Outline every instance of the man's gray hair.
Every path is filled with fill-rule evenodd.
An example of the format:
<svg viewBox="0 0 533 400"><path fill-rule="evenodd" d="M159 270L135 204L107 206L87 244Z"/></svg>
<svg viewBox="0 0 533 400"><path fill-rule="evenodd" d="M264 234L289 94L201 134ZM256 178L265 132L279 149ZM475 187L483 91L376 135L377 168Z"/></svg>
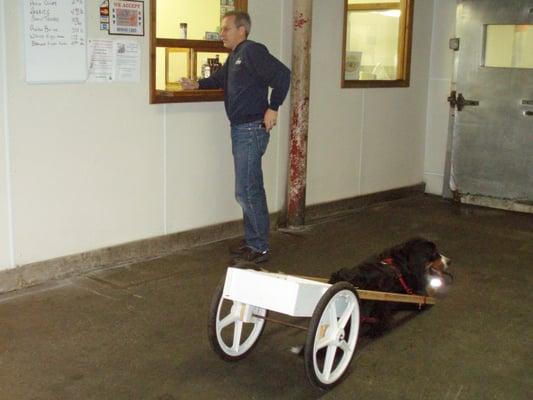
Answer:
<svg viewBox="0 0 533 400"><path fill-rule="evenodd" d="M251 19L248 13L243 11L229 11L224 14L223 18L234 16L235 17L234 21L237 28L241 26L244 26L247 38L251 30Z"/></svg>

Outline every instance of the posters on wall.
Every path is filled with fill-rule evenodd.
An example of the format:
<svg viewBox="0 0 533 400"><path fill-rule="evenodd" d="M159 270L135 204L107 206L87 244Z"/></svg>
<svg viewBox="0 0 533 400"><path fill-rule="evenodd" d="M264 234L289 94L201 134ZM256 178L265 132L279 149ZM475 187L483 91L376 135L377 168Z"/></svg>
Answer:
<svg viewBox="0 0 533 400"><path fill-rule="evenodd" d="M123 40L89 39L88 44L88 82L140 82L140 46L138 42Z"/></svg>
<svg viewBox="0 0 533 400"><path fill-rule="evenodd" d="M109 30L109 1L107 0L103 0L100 5L99 9L100 17L100 30L107 31Z"/></svg>
<svg viewBox="0 0 533 400"><path fill-rule="evenodd" d="M131 35L144 36L144 2L139 0L109 0L109 7L110 18L109 29L109 34Z"/></svg>

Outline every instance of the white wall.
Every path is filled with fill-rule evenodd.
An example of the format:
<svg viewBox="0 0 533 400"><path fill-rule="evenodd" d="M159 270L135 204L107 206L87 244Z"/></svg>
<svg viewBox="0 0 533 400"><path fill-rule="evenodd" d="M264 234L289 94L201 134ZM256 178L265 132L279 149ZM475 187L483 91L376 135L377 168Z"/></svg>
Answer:
<svg viewBox="0 0 533 400"><path fill-rule="evenodd" d="M7 148L8 144L7 129L8 123L6 105L5 103L7 94L6 90L5 73L6 64L5 33L5 21L3 0L1 0L0 5L0 270L7 267L12 267L13 263L11 255L11 246L9 213L8 178L8 153Z"/></svg>
<svg viewBox="0 0 533 400"><path fill-rule="evenodd" d="M314 1L314 17L316 22L313 26L311 85L307 204L318 203L420 183L423 179L424 138L426 123L427 81L429 65L431 28L433 13L433 1L417 1L415 9L411 70L411 84L409 88L363 89L340 89L342 40L343 0L326 1Z"/></svg>
<svg viewBox="0 0 533 400"><path fill-rule="evenodd" d="M1 152L0 157L0 269L127 242L233 220L241 217L240 209L233 199L233 168L228 125L222 102L148 105L148 36L131 38L142 45L142 75L140 83L114 84L27 85L24 80L21 13L17 2L1 1L4 16L5 38L0 37L0 48L10 54L5 64L0 60L0 94L6 93L7 102L0 96L0 116L9 122L7 133L0 123ZM433 11L433 0L416 1L411 87L388 89L340 89L343 0L314 1L314 16L312 50L307 204L314 204L422 182L426 124L427 84ZM251 39L265 43L272 53L290 66L292 11L292 0L249 0L249 8L254 24ZM274 132L264 161L265 183L270 211L279 211L284 204L286 190L289 114L288 98L280 112L280 123ZM108 37L97 30L98 3L87 2L89 38ZM6 155L10 158L11 196L7 196ZM13 247L9 239L9 215L13 220ZM11 142L8 150L4 146L6 134ZM8 215L8 198L12 199L12 211ZM4 66L8 81L2 79ZM149 1L145 1L145 11L149 11ZM12 251L15 259L12 264L9 255Z"/></svg>
<svg viewBox="0 0 533 400"><path fill-rule="evenodd" d="M363 89L340 89L341 75L343 20L343 0L335 0L326 2L314 1L313 17L315 22L313 26L311 74L308 156L307 204L312 204L350 197L360 193L359 178L361 135L361 127L363 119Z"/></svg>
<svg viewBox="0 0 533 400"><path fill-rule="evenodd" d="M454 52L448 48L449 39L454 37L455 27L456 0L436 0L434 9L431 59L429 79L428 105L424 169L424 180L426 184L426 192L438 195L442 195L447 140L448 136L449 106L446 100L450 92L453 67Z"/></svg>
<svg viewBox="0 0 533 400"><path fill-rule="evenodd" d="M147 105L148 68L143 68L141 84L59 84L29 85L24 80L25 70L22 37L22 17L19 2L5 1L6 44L9 57L7 61L10 152L12 176L12 189L14 248L16 264L24 264L157 235L162 232L162 153L162 108ZM88 37L108 36L98 32L98 2L87 1ZM141 42L143 67L148 65L148 37L131 39Z"/></svg>

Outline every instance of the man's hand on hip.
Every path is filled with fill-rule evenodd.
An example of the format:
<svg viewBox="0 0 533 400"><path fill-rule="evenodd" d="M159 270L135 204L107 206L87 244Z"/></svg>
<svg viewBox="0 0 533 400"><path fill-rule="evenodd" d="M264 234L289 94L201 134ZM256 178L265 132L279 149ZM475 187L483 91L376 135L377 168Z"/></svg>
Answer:
<svg viewBox="0 0 533 400"><path fill-rule="evenodd" d="M277 124L277 118L278 112L271 109L267 109L264 116L264 124L266 128L266 129L269 133L273 127Z"/></svg>

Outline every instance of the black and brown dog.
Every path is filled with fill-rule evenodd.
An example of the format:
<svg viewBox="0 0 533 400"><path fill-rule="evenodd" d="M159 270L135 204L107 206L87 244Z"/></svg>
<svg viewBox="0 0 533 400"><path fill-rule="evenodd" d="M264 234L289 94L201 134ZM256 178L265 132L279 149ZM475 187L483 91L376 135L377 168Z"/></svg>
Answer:
<svg viewBox="0 0 533 400"><path fill-rule="evenodd" d="M444 282L444 276L452 277L446 270L451 261L439 252L434 242L421 238L415 238L389 249L351 268L343 268L332 274L329 283L335 283L341 281L347 281L351 283L358 289L407 294L428 295L434 295L440 289L431 286L431 281L438 284ZM393 312L399 308L399 304L390 302L361 300L361 323L369 323L368 335L377 336L390 328Z"/></svg>

